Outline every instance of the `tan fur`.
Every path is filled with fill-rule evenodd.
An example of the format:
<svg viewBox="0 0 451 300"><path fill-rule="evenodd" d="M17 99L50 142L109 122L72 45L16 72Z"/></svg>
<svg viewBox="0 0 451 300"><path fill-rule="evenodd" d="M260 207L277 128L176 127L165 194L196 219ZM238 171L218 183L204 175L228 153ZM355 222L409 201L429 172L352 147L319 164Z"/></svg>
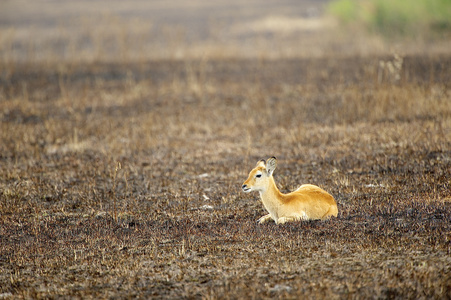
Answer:
<svg viewBox="0 0 451 300"><path fill-rule="evenodd" d="M248 178L243 184L242 188L244 192L259 191L262 202L269 214L262 217L257 222L262 223L273 220L278 224L282 224L290 221L324 219L339 215L337 205L333 197L328 193L317 186L310 184L304 184L296 190L288 194L284 194L280 192L275 183L272 175L276 167L276 157L271 157L266 162L262 160L258 162L256 167L251 171Z"/></svg>

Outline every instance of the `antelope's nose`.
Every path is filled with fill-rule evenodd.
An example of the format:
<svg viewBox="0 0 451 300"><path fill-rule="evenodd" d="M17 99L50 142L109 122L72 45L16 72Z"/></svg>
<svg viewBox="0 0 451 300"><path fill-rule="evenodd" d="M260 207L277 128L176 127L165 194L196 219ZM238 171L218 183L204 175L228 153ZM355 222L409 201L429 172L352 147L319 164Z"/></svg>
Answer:
<svg viewBox="0 0 451 300"><path fill-rule="evenodd" d="M243 190L247 188L247 185L245 184L243 184L242 187Z"/></svg>

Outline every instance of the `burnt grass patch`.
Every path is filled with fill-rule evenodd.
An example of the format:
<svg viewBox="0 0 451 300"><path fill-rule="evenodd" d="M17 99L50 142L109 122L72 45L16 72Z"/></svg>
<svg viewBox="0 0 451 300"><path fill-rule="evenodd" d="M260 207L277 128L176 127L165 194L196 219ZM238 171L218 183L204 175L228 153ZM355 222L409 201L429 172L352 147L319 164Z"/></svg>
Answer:
<svg viewBox="0 0 451 300"><path fill-rule="evenodd" d="M124 297L157 298L359 298L451 298L451 99L450 80L451 58L445 55L440 57L420 56L405 57L403 68L397 75L379 69L379 62L391 57L375 57L274 60L165 61L123 64L91 63L67 66L40 64L16 65L14 69L0 74L1 141L0 146L0 296L7 298L120 298ZM280 162L274 178L284 193L303 183L317 184L334 195L338 203L339 216L328 221L305 221L278 226L273 223L260 225L255 222L265 211L256 194L242 194L239 188L256 161L276 155Z"/></svg>

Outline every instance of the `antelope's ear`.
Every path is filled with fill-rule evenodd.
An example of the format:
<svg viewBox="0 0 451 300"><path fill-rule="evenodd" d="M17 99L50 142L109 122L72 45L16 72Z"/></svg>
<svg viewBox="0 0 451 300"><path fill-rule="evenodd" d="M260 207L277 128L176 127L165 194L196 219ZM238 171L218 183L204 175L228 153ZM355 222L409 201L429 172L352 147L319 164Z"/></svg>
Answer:
<svg viewBox="0 0 451 300"><path fill-rule="evenodd" d="M259 166L264 167L265 167L266 162L265 161L263 158L262 160L258 161L256 165L256 167L261 167Z"/></svg>
<svg viewBox="0 0 451 300"><path fill-rule="evenodd" d="M268 175L271 176L274 171L275 170L277 165L277 161L276 157L272 156L274 157L269 158L266 163L266 167Z"/></svg>

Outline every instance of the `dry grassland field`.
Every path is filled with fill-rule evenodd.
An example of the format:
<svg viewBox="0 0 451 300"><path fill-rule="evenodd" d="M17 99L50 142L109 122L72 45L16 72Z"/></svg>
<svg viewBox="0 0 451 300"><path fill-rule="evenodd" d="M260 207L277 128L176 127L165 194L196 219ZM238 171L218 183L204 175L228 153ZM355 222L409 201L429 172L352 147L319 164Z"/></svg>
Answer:
<svg viewBox="0 0 451 300"><path fill-rule="evenodd" d="M362 32L343 30L324 15L324 1L216 1L212 3L164 1L0 1L0 299L43 298L302 299L451 299L451 49L449 40L385 40ZM266 213L257 193L244 194L240 187L257 161L274 155L279 159L274 179L282 192L292 191L305 182L315 184L330 192L337 200L339 215L328 221L302 221L278 225L273 222L258 225L256 221Z"/></svg>

